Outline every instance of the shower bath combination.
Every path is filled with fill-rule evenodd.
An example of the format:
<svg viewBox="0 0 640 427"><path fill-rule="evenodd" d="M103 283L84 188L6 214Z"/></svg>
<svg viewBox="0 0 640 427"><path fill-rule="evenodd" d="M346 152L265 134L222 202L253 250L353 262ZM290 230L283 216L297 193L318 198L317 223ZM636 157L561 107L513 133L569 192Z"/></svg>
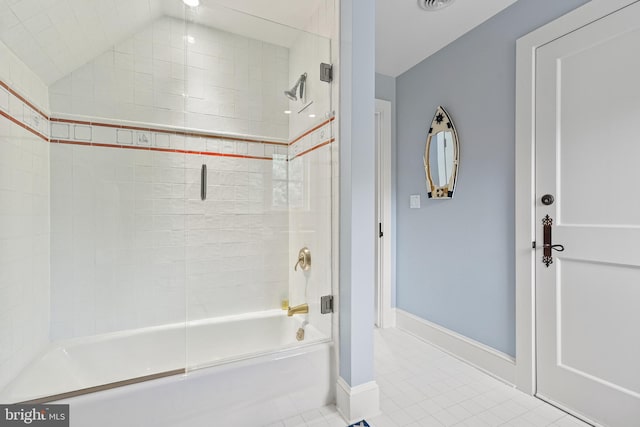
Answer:
<svg viewBox="0 0 640 427"><path fill-rule="evenodd" d="M14 274L0 276L0 288L9 288L10 310L0 309L0 403L58 403L71 405L72 424L110 427L131 416L147 425L208 425L207 416L219 425L251 425L271 423L335 401L336 375L333 346L333 314L321 311L321 296L332 295L333 187L335 157L332 85L315 83L317 64L331 62L330 19L312 32L207 1L166 0L158 14L145 12L149 0L129 0L136 18L100 34L110 45L103 49L80 37L64 67L36 67L32 69L2 39L0 50L0 141L7 141L0 163L12 173L0 174L0 189L12 189L24 202L12 212L0 212L0 240L16 242L14 254L1 260ZM315 7L300 6L299 21L324 22L319 16L333 16L333 0L314 0ZM309 255L300 260L299 249L306 246L315 251L312 271ZM0 1L0 16L12 15L12 4ZM80 13L97 6L97 2L84 2ZM229 387L242 382L256 385L248 389ZM17 185L15 176L38 187ZM23 160L42 167L23 168ZM21 84L9 79L17 71ZM224 20L236 23L230 31ZM284 400L297 405L277 406Z"/></svg>

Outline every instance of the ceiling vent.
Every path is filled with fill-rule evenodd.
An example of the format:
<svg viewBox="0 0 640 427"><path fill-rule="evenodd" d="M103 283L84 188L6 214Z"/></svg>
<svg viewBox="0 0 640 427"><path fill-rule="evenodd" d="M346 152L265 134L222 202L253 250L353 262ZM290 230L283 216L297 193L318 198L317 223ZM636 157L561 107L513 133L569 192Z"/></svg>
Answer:
<svg viewBox="0 0 640 427"><path fill-rule="evenodd" d="M452 4L455 0L418 0L418 3L421 8L428 11L437 11L445 8Z"/></svg>

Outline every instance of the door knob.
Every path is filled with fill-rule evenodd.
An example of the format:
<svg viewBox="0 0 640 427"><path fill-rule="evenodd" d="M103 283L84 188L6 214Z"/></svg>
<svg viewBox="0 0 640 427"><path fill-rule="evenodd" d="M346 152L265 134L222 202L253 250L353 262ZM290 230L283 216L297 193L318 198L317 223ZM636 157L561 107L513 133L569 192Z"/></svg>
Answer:
<svg viewBox="0 0 640 427"><path fill-rule="evenodd" d="M542 204L548 206L553 204L554 202L554 196L550 194L546 194L542 196L541 200Z"/></svg>

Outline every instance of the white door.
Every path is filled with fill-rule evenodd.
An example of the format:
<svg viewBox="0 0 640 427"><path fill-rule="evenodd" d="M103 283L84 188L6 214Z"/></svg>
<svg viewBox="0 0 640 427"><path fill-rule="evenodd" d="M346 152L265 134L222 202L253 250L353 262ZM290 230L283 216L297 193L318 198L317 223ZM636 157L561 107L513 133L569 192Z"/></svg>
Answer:
<svg viewBox="0 0 640 427"><path fill-rule="evenodd" d="M376 155L376 236L376 283L374 311L375 326L382 328L393 326L393 319L391 319L391 242L390 238L391 192L391 102L376 99L375 117Z"/></svg>
<svg viewBox="0 0 640 427"><path fill-rule="evenodd" d="M636 2L539 48L536 55L536 240L537 244L536 273L537 396L596 423L614 427L640 427L640 2ZM548 215L551 220L551 244L564 245L564 252L552 251L552 264L543 264L543 218ZM555 198L553 204L544 204L541 199L547 193Z"/></svg>

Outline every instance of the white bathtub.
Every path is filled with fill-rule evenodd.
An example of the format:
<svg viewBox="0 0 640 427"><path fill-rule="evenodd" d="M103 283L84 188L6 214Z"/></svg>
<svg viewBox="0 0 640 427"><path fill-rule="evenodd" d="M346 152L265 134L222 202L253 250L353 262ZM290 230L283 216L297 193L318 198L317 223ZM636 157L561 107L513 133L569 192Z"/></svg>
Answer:
<svg viewBox="0 0 640 427"><path fill-rule="evenodd" d="M257 425L333 402L334 369L330 341L310 325L305 325L305 340L296 341L296 332L301 325L301 316L288 317L281 309L263 312L128 331L70 340L53 344L0 393L0 403L22 402L129 380L162 373L173 373L166 377L110 389L59 401L71 404L71 424L78 426L123 425L142 426ZM234 424L208 423L212 416L220 420L227 419Z"/></svg>

